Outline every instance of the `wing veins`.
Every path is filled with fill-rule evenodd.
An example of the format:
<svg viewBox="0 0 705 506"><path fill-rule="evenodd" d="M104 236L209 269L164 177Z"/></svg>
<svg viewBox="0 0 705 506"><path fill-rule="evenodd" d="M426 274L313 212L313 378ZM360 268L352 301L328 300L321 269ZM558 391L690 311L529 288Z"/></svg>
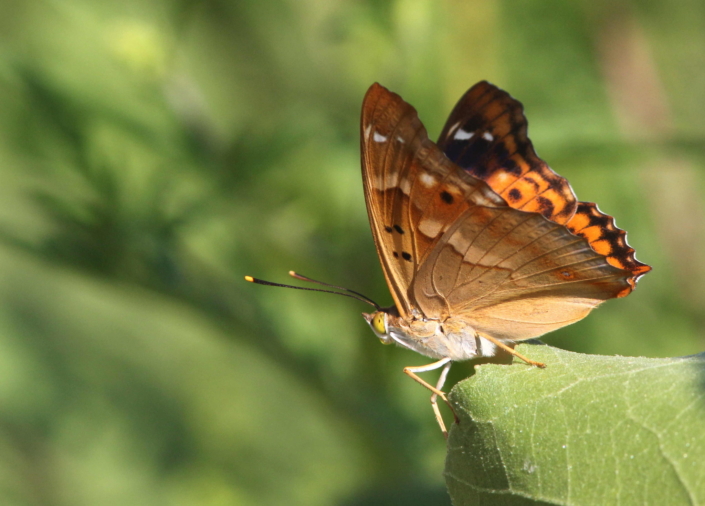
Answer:
<svg viewBox="0 0 705 506"><path fill-rule="evenodd" d="M554 231L561 227L556 226L520 248L497 264L498 265L516 255L524 249L528 247ZM472 300L475 302L481 300L493 294L511 278L507 276L507 278L490 289L486 291L486 293ZM555 249L535 257L512 270L517 271L523 267L537 259L549 254L560 248L555 248ZM474 282L491 271L487 270L477 277L471 282ZM462 287L471 283L467 282L457 286L454 289Z"/></svg>
<svg viewBox="0 0 705 506"><path fill-rule="evenodd" d="M582 238L576 238L577 240L563 245L543 253L543 254L536 256L524 263L514 269L516 272L530 263L538 259L551 254L556 251L560 249L577 243L583 240ZM518 250L512 255L506 258L510 258L525 248L554 231L563 227L557 226L552 229L541 236Z"/></svg>
<svg viewBox="0 0 705 506"><path fill-rule="evenodd" d="M386 184L387 179L387 168L397 166L397 160L405 155L404 149L395 150L393 163L389 163L389 151L393 148L393 144L396 139L398 130L408 115L413 114L413 110L407 108L395 124L392 131L388 137L390 140L386 147L383 166L384 178ZM390 209L390 218L394 221L395 215L397 192L393 192L391 203L391 207L387 206L386 185L385 184L384 199L384 209ZM397 172L397 178L395 182L395 186L399 187L399 182L401 179L403 171L408 170L410 164L404 164L399 172ZM415 140L419 130L424 127L420 126L416 131L411 143ZM395 223L389 223L388 226L393 226ZM413 164L413 155L411 157L410 156Z"/></svg>
<svg viewBox="0 0 705 506"><path fill-rule="evenodd" d="M500 217L504 213L500 213L490 220L473 238L463 254L462 258L464 259L471 247L474 245L477 238L481 236L490 225ZM454 227L453 234L449 235L449 240L455 232L459 229L468 217L461 219L463 220L458 219L458 225ZM460 273L460 268L456 273L454 281L453 286L454 287L449 294L454 290ZM484 206L477 205L476 208L477 209ZM462 259L461 264L462 266ZM435 270L435 264L434 267Z"/></svg>
<svg viewBox="0 0 705 506"><path fill-rule="evenodd" d="M402 206L397 206L398 193L402 191L399 183L403 178L407 176L410 169L413 164L416 157L416 153L411 153L410 150L402 149L398 149L395 154L394 163L398 160L400 155L406 159L408 155L409 162L402 164L400 169L397 173L397 179L395 183L397 190L393 192L391 203L391 207L387 207L392 223L387 224L390 226L395 226L397 218L401 218ZM408 116L415 116L415 111L412 109L407 109L402 116L396 123L392 132L389 136L390 140L387 150L391 149L390 147L395 140L400 127ZM419 125L415 128L413 137L409 141L409 146L413 146L420 133L425 129L419 121ZM393 238L394 248L402 247L400 253L403 252L403 238L401 234ZM404 287L407 292L413 278L413 274ZM414 272L416 271L417 265L416 259L414 256ZM388 165L385 158L385 172ZM412 205L409 198L409 210ZM412 234L412 230L407 230L410 234ZM390 166L396 166L399 164L389 165Z"/></svg>
<svg viewBox="0 0 705 506"><path fill-rule="evenodd" d="M606 279L612 279L616 276L613 274L603 276L586 279L574 280L568 280L557 283L543 284L532 286L532 290L548 288L553 287L566 285L583 283L588 281L592 282L601 280ZM526 287L513 287L502 291L506 293L514 291L527 291ZM501 304L500 302L495 304L491 304L484 307L488 307ZM526 298L532 298L531 296ZM596 266L596 268L600 266Z"/></svg>
<svg viewBox="0 0 705 506"><path fill-rule="evenodd" d="M584 259L568 264L561 266L552 267L547 269L522 276L523 277L513 278L513 281L518 281L532 277L538 275L556 270L568 268L574 265L578 265L589 261L593 261L599 257L596 253L592 258ZM602 267L604 266L598 265L597 267ZM580 269L583 270L589 270L587 269Z"/></svg>
<svg viewBox="0 0 705 506"><path fill-rule="evenodd" d="M548 231L526 244L508 256L504 258L499 262L495 266L500 264L505 261L511 258L526 248L533 244L560 227L554 227ZM522 264L513 270L518 270L534 260L540 258L545 255L542 254ZM481 275L471 281L474 281L486 273L482 273ZM544 254L550 254L553 250L546 253ZM462 287L463 286L468 283L463 283Z"/></svg>
<svg viewBox="0 0 705 506"><path fill-rule="evenodd" d="M407 216L407 220L409 224L409 233L411 238L412 246L414 250L413 261L414 259L414 271L418 273L418 266L422 264L420 257L418 245L418 241L416 239L416 223L413 223L412 218L412 210L411 197L417 178L414 178L409 188L409 196L408 194L409 205L406 210ZM415 155L412 159L412 165L415 161L422 169L424 166L424 162L428 159L431 154L431 150L427 150L423 158L417 158Z"/></svg>
<svg viewBox="0 0 705 506"><path fill-rule="evenodd" d="M571 318L567 320L563 320L553 321L546 323L539 323L529 320L520 320L500 317L495 315L493 319L517 323L521 324L524 323L535 325L552 325L560 323L564 326L571 323L575 321L575 319ZM493 306L485 306L488 308Z"/></svg>
<svg viewBox="0 0 705 506"><path fill-rule="evenodd" d="M515 225L492 245L491 247L487 249L483 255L475 262L465 262L474 266L472 268L468 275L472 274L473 271L486 256L501 242L509 235L513 232L520 226L528 221L533 217L529 214L523 221ZM463 285L471 283L478 279L488 271L484 271L474 278L469 280L465 283ZM491 266L484 266L489 268L496 267L500 263L511 257L505 257ZM484 233L486 229L482 229L484 230L478 235L478 237ZM502 217L501 213L497 218ZM455 287L451 292L455 290ZM463 258L466 256L464 254Z"/></svg>
<svg viewBox="0 0 705 506"><path fill-rule="evenodd" d="M475 205L476 206L469 207L458 217L450 228L444 232L444 236L448 233L450 238L465 221L469 218L483 206ZM435 261L431 270L432 274L431 278L434 285L434 290L445 299L447 298L435 287L435 274L436 265ZM457 279L459 275L459 270L455 273L455 277L453 283L453 287L457 283ZM438 241L434 247L438 247ZM448 245L448 241L442 246ZM452 289L448 294L452 293Z"/></svg>

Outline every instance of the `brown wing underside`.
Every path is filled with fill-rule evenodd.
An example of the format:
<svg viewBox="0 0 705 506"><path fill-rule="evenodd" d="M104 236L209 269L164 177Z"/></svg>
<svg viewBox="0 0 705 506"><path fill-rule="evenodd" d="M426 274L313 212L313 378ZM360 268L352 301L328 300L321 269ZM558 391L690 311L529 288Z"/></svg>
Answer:
<svg viewBox="0 0 705 506"><path fill-rule="evenodd" d="M397 95L376 84L368 90L363 105L361 131L361 143L364 191L374 239L387 281L400 314L406 317L418 312L418 305L410 294L410 287L423 260L435 246L445 229L456 221L462 212L470 206L480 204L506 207L504 201L491 190L487 184L453 169L453 165L430 140L414 109Z"/></svg>
<svg viewBox="0 0 705 506"><path fill-rule="evenodd" d="M544 333L582 318L596 305L628 288L629 273L608 263L605 257L595 252L585 238L574 235L564 226L553 222L538 213L513 209L485 183L452 163L428 137L413 108L396 95L374 84L367 93L363 106L361 141L365 195L374 238L387 280L401 316L415 316L442 319L449 316L462 316L481 332L500 338L523 339Z"/></svg>

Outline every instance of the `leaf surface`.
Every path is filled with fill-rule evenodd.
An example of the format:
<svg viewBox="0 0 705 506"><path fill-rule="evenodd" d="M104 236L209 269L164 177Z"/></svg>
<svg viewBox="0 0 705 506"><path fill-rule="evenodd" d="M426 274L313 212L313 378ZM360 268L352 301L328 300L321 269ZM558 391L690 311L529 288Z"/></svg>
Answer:
<svg viewBox="0 0 705 506"><path fill-rule="evenodd" d="M574 505L614 504L705 504L705 354L687 357L661 359L588 355L569 352L543 345L522 344L516 350L548 365L542 370L517 361L511 366L488 364L477 366L475 375L457 385L449 395L461 422L451 428L445 474L448 487L455 506L547 504Z"/></svg>

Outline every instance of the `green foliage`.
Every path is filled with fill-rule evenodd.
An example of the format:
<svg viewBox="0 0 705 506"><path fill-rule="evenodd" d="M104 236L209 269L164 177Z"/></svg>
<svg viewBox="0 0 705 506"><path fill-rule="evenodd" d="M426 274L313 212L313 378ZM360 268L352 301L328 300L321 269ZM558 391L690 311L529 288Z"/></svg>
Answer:
<svg viewBox="0 0 705 506"><path fill-rule="evenodd" d="M428 405L428 393L400 372L404 366L426 364L426 358L379 344L358 314L367 308L341 298L255 286L242 281L245 274L283 282L289 269L365 293L384 305L391 303L369 233L359 174L359 110L366 87L377 80L414 103L433 137L455 102L472 83L485 78L508 90L525 104L534 145L551 166L570 180L579 198L596 201L626 229L640 259L655 267L632 296L606 304L587 319L548 338L558 346L587 353L677 356L702 351L705 298L703 171L705 164L705 45L702 0L616 2L372 0L206 0L45 1L7 0L0 6L0 503L11 505L208 505L449 504L441 471L446 449ZM469 374L469 365L454 365L449 384Z"/></svg>
<svg viewBox="0 0 705 506"><path fill-rule="evenodd" d="M699 504L705 502L705 479L702 472L705 459L705 354L681 358L654 359L577 354L545 346L520 345L520 352L547 364L546 370L515 362L512 366L486 365L478 367L474 376L458 384L451 395L461 422L450 431L445 476L454 504L466 506L484 504L508 505L549 504L574 505L605 504Z"/></svg>

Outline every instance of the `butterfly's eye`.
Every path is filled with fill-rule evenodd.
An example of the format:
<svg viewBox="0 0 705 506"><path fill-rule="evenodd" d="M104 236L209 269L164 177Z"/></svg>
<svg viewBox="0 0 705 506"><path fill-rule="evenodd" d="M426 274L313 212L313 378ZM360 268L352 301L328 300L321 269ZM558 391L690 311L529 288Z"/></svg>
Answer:
<svg viewBox="0 0 705 506"><path fill-rule="evenodd" d="M373 328L377 333L382 334L386 334L385 313L381 312L377 312L374 316L372 323Z"/></svg>

